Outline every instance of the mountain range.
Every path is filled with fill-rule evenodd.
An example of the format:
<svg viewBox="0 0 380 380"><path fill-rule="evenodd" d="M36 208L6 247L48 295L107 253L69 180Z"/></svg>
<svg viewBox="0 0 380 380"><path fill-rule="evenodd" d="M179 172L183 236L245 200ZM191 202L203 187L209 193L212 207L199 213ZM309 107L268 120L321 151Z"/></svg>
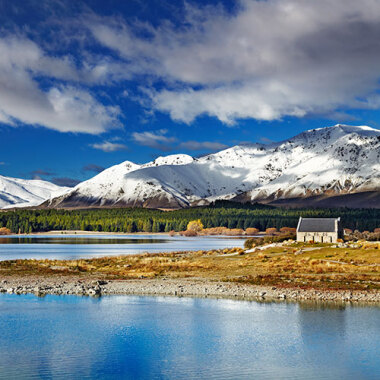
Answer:
<svg viewBox="0 0 380 380"><path fill-rule="evenodd" d="M309 130L285 141L267 144L249 144L239 145L198 158L183 154L178 154L161 157L142 165L127 161L109 168L90 179L79 184L73 188L60 188L45 181L19 180L0 177L0 207L15 205L35 205L40 201L40 207L141 207L171 209L207 204L218 199L224 199L245 202L258 202L281 206L300 207L380 207L380 130L365 126L350 126L338 124L330 127ZM16 187L4 186L3 181L11 182Z"/></svg>
<svg viewBox="0 0 380 380"><path fill-rule="evenodd" d="M0 208L38 206L47 199L58 196L70 190L70 188L65 187L61 187L47 181L39 180L30 180L20 179L2 176L0 174Z"/></svg>

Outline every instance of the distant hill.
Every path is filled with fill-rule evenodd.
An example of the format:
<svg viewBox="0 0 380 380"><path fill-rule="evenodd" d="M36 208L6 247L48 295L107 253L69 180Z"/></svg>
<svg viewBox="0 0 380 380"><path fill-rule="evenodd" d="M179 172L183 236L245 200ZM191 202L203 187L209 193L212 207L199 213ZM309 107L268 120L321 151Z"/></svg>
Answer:
<svg viewBox="0 0 380 380"><path fill-rule="evenodd" d="M66 187L61 187L49 182L41 180L27 180L1 176L0 174L0 208L21 207L37 206L46 200L59 195L68 191L70 189Z"/></svg>

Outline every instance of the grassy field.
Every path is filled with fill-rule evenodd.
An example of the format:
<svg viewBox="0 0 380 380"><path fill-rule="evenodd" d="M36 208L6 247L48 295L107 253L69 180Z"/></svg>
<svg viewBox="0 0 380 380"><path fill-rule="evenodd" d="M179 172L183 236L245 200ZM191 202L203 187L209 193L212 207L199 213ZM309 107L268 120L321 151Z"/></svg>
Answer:
<svg viewBox="0 0 380 380"><path fill-rule="evenodd" d="M329 289L380 289L380 250L379 243L357 243L349 247L338 248L326 245L309 245L285 242L265 247L256 248L256 251L247 253L241 248L220 250L139 255L65 261L61 260L17 260L0 262L0 276L71 276L114 279L167 278L188 278L290 287Z"/></svg>

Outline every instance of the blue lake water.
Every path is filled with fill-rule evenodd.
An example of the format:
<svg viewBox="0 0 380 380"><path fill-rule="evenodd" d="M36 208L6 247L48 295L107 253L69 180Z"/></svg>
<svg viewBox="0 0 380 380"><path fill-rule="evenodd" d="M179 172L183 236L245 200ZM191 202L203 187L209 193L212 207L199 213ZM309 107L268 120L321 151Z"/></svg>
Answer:
<svg viewBox="0 0 380 380"><path fill-rule="evenodd" d="M70 259L87 258L141 253L148 252L152 253L173 251L204 250L232 247L243 247L245 239L216 236L194 237L186 237L163 235L105 235L34 235L12 236L0 237L0 260L27 259Z"/></svg>
<svg viewBox="0 0 380 380"><path fill-rule="evenodd" d="M53 378L86 379L309 379L380 379L380 307L364 307L292 304L288 303L265 303L225 300L157 297L113 296L98 298L67 296L48 296L41 298L31 295L12 295L2 294L0 298L0 379L49 379Z"/></svg>

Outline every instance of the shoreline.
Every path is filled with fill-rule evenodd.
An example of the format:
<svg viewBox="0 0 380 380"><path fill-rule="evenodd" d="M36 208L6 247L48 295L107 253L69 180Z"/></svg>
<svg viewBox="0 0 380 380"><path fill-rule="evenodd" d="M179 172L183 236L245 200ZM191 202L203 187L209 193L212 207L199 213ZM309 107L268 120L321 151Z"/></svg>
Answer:
<svg viewBox="0 0 380 380"><path fill-rule="evenodd" d="M118 235L122 236L129 235L155 235L162 236L160 235L169 236L169 232L116 232L94 231L70 230L54 230L50 231L42 232L20 233L21 234L16 233L9 235L1 235L5 237L24 236L32 236L37 235L35 236L54 235Z"/></svg>
<svg viewBox="0 0 380 380"><path fill-rule="evenodd" d="M20 294L33 293L38 295L51 294L64 295L68 294L94 296L119 294L138 295L208 297L255 300L319 301L380 303L380 244L376 242L339 243L338 245L322 245L318 246L298 243L292 240L276 243L266 244L248 249L238 248L152 253L101 257L97 258L62 260L46 259L40 260L24 259L0 261L0 292Z"/></svg>
<svg viewBox="0 0 380 380"><path fill-rule="evenodd" d="M0 235L0 237L30 236L38 236L61 235L112 235L116 236L143 235L152 235L172 237L169 232L143 232L145 231L137 232L116 232L94 231L70 230L54 230L50 231L42 232L20 233L13 233L9 235ZM240 238L245 239L255 237L262 237L267 236L265 232L261 231L254 235L247 235L209 234L200 234L196 236L189 236L192 237L205 237L203 236L212 237L225 237ZM177 231L174 236L181 236Z"/></svg>
<svg viewBox="0 0 380 380"><path fill-rule="evenodd" d="M157 279L140 279L114 280L93 278L43 277L36 276L30 277L9 276L0 280L0 293L17 294L32 294L43 296L48 294L57 295L73 295L98 297L104 295L122 295L163 296L216 298L261 301L284 301L301 302L306 301L363 303L380 304L380 292L376 290L338 290L290 287L244 284L221 281L213 281L193 278L181 279L171 279L167 278Z"/></svg>

